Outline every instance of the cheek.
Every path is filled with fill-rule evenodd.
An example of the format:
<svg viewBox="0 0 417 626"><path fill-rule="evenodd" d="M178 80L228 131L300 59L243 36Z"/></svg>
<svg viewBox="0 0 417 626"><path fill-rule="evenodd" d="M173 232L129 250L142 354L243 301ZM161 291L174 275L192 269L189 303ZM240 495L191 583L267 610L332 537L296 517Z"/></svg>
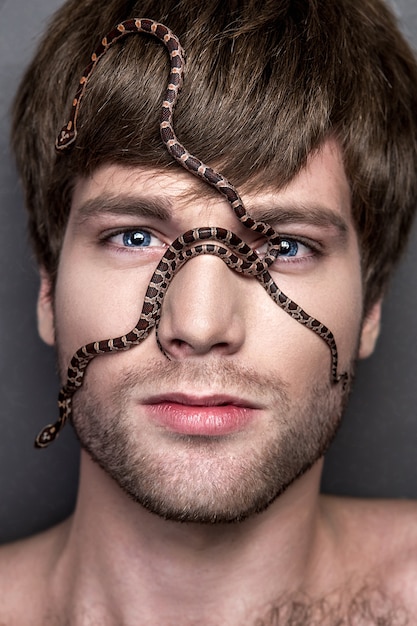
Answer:
<svg viewBox="0 0 417 626"><path fill-rule="evenodd" d="M67 360L83 345L89 342L118 337L130 331L136 324L140 315L147 286L152 272L148 270L139 269L116 272L104 269L97 271L93 265L80 268L75 261L69 264L62 262L59 270L55 298L55 314L57 335L60 349Z"/></svg>
<svg viewBox="0 0 417 626"><path fill-rule="evenodd" d="M323 321L333 333L335 337L341 364L347 365L351 359L356 357L363 313L363 288L359 254L351 254L351 263L342 265L335 275L321 291L322 293Z"/></svg>
<svg viewBox="0 0 417 626"><path fill-rule="evenodd" d="M363 298L362 285L359 272L357 281L351 279L345 282L342 282L335 288L328 305L330 312L329 317L333 318L331 329L335 336L338 350L342 362L346 362L346 357L349 359L356 358L361 327L363 307Z"/></svg>
<svg viewBox="0 0 417 626"><path fill-rule="evenodd" d="M305 393L306 386L319 381L324 377L329 380L331 372L331 360L330 351L326 343L315 333L298 322L275 304L270 302L275 308L271 310L269 315L265 315L259 321L256 333L254 332L251 339L247 343L247 354L252 366L259 372L265 371L279 380L293 390L299 389L301 393Z"/></svg>
<svg viewBox="0 0 417 626"><path fill-rule="evenodd" d="M338 370L340 374L349 367L351 360L355 358L361 326L362 312L362 287L360 267L358 257L352 255L351 264L342 263L319 276L303 277L299 280L289 276L273 276L280 289L309 315L328 327L335 337L339 360ZM258 309L259 329L256 347L261 360L268 359L270 368L280 370L288 381L330 375L331 360L329 347L316 333L297 322L271 301ZM260 295L259 304L264 300L268 296Z"/></svg>

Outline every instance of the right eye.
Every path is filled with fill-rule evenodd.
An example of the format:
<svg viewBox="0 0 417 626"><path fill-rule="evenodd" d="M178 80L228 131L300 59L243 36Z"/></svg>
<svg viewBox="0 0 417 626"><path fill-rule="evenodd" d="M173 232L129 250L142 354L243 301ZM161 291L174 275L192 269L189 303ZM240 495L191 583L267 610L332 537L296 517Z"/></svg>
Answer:
<svg viewBox="0 0 417 626"><path fill-rule="evenodd" d="M133 229L126 229L110 235L106 238L108 242L121 247L134 249L138 249L150 247L160 247L164 245L159 239L147 230L135 228Z"/></svg>

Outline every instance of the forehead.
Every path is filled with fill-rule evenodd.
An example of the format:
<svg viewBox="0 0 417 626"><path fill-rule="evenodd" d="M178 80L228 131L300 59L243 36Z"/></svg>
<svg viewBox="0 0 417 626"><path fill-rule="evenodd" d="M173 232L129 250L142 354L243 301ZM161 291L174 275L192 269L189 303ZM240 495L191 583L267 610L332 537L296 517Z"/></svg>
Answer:
<svg viewBox="0 0 417 626"><path fill-rule="evenodd" d="M218 190L176 165L171 169L160 169L145 167L126 167L116 164L107 164L100 167L89 176L76 181L72 204L72 211L79 210L95 200L116 201L118 197L129 198L146 198L162 211L180 211L187 208L197 210L228 203ZM348 223L351 218L350 210L351 206L350 187L345 173L341 151L337 143L329 140L324 144L320 150L310 156L306 166L284 187L263 186L260 175L239 189L246 209L250 212L260 209L265 217L265 207L284 207L288 206L308 209L315 206L326 208L340 214Z"/></svg>

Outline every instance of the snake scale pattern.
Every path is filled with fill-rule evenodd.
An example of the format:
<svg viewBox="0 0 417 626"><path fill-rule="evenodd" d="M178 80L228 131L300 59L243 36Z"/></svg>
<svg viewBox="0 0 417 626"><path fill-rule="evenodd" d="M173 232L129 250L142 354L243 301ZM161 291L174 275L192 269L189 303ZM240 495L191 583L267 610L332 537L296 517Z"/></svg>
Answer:
<svg viewBox="0 0 417 626"><path fill-rule="evenodd" d="M264 236L267 242L267 252L262 258L246 243L234 233L223 228L207 227L190 230L175 239L165 252L152 276L147 288L141 313L136 326L126 334L115 338L93 342L83 346L73 356L68 367L66 384L60 389L58 401L59 418L55 424L48 425L40 432L35 441L35 447L43 448L53 442L71 415L72 397L82 384L87 366L98 355L125 350L144 341L153 329L157 332L163 298L175 274L189 260L203 254L217 255L231 270L255 277L278 306L295 320L317 334L328 346L331 356L331 379L333 383L347 380L347 373L338 374L338 354L334 335L325 325L307 313L281 291L272 278L268 269L281 253L282 237L268 224L254 219L248 214L236 189L226 178L189 153L176 137L173 126L173 113L183 79L185 63L185 55L179 40L171 30L164 25L151 19L131 19L121 23L103 38L84 71L74 98L69 122L62 129L56 141L56 150L63 151L76 141L77 133L77 120L81 103L88 81L98 62L111 46L125 36L138 33L146 33L154 36L164 44L169 54L170 68L168 84L162 105L160 124L161 138L171 156L188 171L218 190L227 200L236 216L245 227Z"/></svg>

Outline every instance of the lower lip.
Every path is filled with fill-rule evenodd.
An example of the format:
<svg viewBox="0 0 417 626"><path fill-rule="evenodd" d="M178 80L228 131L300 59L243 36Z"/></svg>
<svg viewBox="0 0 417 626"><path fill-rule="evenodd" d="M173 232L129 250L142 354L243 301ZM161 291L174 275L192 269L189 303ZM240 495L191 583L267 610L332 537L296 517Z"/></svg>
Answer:
<svg viewBox="0 0 417 626"><path fill-rule="evenodd" d="M253 417L254 409L232 405L210 406L198 406L169 402L160 403L147 405L146 408L152 419L160 425L175 433L192 436L222 436L237 432L245 427Z"/></svg>

